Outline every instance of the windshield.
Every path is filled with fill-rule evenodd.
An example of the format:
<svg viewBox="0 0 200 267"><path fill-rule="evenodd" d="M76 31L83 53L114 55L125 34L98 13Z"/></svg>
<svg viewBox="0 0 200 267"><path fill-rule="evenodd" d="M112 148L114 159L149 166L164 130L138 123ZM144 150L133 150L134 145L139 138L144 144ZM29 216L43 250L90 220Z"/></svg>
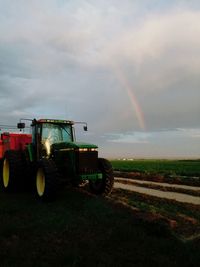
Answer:
<svg viewBox="0 0 200 267"><path fill-rule="evenodd" d="M59 124L47 123L43 123L42 126L42 143L48 148L49 146L49 149L52 144L63 142L69 142L73 141L72 130L72 126L67 124Z"/></svg>

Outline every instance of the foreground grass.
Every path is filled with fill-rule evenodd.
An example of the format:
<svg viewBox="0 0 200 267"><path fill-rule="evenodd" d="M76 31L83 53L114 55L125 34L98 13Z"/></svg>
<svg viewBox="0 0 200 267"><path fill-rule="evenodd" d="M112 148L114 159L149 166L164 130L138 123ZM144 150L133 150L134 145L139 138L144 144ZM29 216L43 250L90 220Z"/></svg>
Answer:
<svg viewBox="0 0 200 267"><path fill-rule="evenodd" d="M127 171L139 172L150 173L158 173L168 175L173 175L194 176L200 176L200 160L124 160L126 161L120 160L112 160L111 162L113 166L114 170Z"/></svg>
<svg viewBox="0 0 200 267"><path fill-rule="evenodd" d="M30 194L11 194L5 195L0 191L0 265L5 267L24 266L92 266L198 266L200 258L199 253L200 244L189 243L185 244L174 237L167 229L135 219L134 214L130 210L116 205L106 199L95 197L80 191L65 189L54 203L40 203Z"/></svg>
<svg viewBox="0 0 200 267"><path fill-rule="evenodd" d="M147 213L149 214L149 217L151 213L153 219L153 216L162 218L164 222L169 224L172 223L171 227L172 227L174 233L179 237L186 239L192 236L200 236L200 206L185 203L181 203L173 200L163 199L156 197L138 193L125 190L121 189L114 189L113 191L112 198L118 201L122 201L127 204L131 207L137 208L140 212L142 211L144 215Z"/></svg>

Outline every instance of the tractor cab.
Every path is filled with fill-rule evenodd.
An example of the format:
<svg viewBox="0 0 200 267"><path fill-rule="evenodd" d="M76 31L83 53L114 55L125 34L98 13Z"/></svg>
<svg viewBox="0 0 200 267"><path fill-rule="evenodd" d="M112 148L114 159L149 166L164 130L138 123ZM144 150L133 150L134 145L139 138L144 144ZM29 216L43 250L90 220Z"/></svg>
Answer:
<svg viewBox="0 0 200 267"><path fill-rule="evenodd" d="M71 121L61 120L56 120L43 119L39 120L33 120L32 125L32 145L37 155L36 158L38 159L51 156L51 149L52 145L60 143L64 143L73 142L74 140L74 133L72 125L75 124Z"/></svg>
<svg viewBox="0 0 200 267"><path fill-rule="evenodd" d="M66 147L68 143L75 142L75 132L73 127L74 123L73 121L65 120L42 119L37 120L33 119L31 124L32 136L32 143L28 145L29 156L31 161L38 160L42 158L50 158L52 155L52 147L56 144L62 144ZM19 122L21 123L18 123L17 127L21 130L25 128L25 123ZM83 122L84 126L84 130L87 131L87 124Z"/></svg>

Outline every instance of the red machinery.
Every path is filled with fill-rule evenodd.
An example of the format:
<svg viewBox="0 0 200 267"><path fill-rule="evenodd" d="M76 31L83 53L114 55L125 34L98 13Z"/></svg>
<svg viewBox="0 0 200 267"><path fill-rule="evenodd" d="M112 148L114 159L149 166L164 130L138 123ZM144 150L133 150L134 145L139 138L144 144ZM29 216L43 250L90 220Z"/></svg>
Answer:
<svg viewBox="0 0 200 267"><path fill-rule="evenodd" d="M4 157L4 153L8 150L15 150L19 151L20 150L24 150L27 144L31 143L32 139L32 134L14 133L5 132L0 135L0 160Z"/></svg>

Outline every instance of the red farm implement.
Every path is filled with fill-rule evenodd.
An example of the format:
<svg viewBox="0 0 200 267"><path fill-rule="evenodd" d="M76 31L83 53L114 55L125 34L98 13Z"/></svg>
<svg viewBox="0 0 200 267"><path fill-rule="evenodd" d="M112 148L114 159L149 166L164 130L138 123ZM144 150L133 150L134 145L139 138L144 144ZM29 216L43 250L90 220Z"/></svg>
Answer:
<svg viewBox="0 0 200 267"><path fill-rule="evenodd" d="M32 141L32 137L30 134L18 133L11 133L5 132L1 134L0 139L0 159L1 161L4 157L5 152L9 150L21 151L25 150L26 146Z"/></svg>

